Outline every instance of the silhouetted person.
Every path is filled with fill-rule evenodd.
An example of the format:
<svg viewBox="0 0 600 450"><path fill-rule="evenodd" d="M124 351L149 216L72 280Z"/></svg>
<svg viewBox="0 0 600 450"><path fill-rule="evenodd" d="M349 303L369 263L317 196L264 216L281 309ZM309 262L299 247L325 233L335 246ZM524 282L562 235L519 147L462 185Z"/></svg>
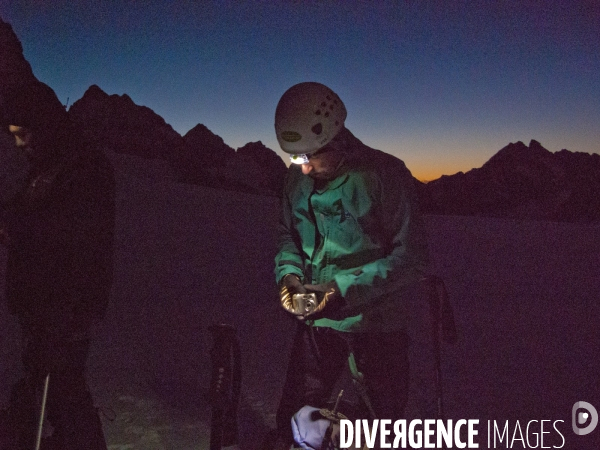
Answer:
<svg viewBox="0 0 600 450"><path fill-rule="evenodd" d="M282 203L279 249L276 259L276 279L280 287L280 301L285 310L299 319L282 396L277 413L279 437L277 448L289 448L292 436L290 418L303 406L324 407L339 376L348 369L348 358L351 351L364 379L370 403L376 417L395 420L402 418L409 386L408 339L405 333L406 315L404 297L413 294L426 269L428 256L424 225L419 212L413 178L403 162L395 157L364 145L345 127L346 109L340 98L327 87L318 83L308 82L294 85L284 93L276 109L275 120L276 135L281 148L291 156L292 163L287 175ZM302 304L294 300L294 294L316 295L315 308L302 309Z"/></svg>
<svg viewBox="0 0 600 450"><path fill-rule="evenodd" d="M22 328L24 377L13 387L8 410L13 443L10 448L30 450L34 448L40 411L40 401L45 378L49 374L49 387L42 443L42 449L81 450L106 449L101 422L86 383L85 367L89 349L91 327L103 317L108 303L112 280L112 266L114 222L114 180L112 166L103 154L87 148L52 89L41 82L1 88L2 133L11 133L18 148L25 155L22 184L11 190L13 194L2 197L3 238L8 248L8 259L6 277L6 299L9 311L16 316Z"/></svg>

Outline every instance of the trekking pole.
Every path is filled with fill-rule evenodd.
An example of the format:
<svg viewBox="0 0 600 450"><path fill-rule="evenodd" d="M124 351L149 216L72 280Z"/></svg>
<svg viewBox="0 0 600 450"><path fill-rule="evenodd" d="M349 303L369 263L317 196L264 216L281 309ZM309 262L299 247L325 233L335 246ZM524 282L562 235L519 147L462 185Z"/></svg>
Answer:
<svg viewBox="0 0 600 450"><path fill-rule="evenodd" d="M45 416L45 412L49 383L50 375L49 372L45 378L40 415L39 424L37 434L35 450L39 450L40 448L42 435L43 427Z"/></svg>
<svg viewBox="0 0 600 450"><path fill-rule="evenodd" d="M223 448L238 444L238 435L237 412L241 390L241 357L239 343L234 326L220 323L212 325L209 329L214 339L214 345L211 351L212 368L210 394L209 398L212 409L210 440L210 450L219 450Z"/></svg>
<svg viewBox="0 0 600 450"><path fill-rule="evenodd" d="M441 368L441 344L440 340L441 316L441 311L442 305L439 287L440 280L436 277L432 276L429 280L431 284L431 289L429 301L430 303L430 309L432 336L432 341L434 352L435 376L435 386L437 405L437 419L444 419L443 396L443 392Z"/></svg>
<svg viewBox="0 0 600 450"><path fill-rule="evenodd" d="M434 352L436 379L437 411L438 419L445 419L443 399L443 383L441 357L441 353L442 341L446 343L452 344L457 341L457 334L453 311L448 298L448 293L446 289L444 281L439 277L435 276L430 276L429 280L431 284L430 305L430 310L432 321L432 325Z"/></svg>
<svg viewBox="0 0 600 450"><path fill-rule="evenodd" d="M435 377L435 388L437 400L437 419L445 420L443 387L442 366L441 349L442 351L442 341L449 344L454 344L458 337L452 308L450 304L444 281L439 277L434 275L430 275L421 280L427 284L428 299L430 311L433 351L434 351ZM448 447L443 443L442 448Z"/></svg>

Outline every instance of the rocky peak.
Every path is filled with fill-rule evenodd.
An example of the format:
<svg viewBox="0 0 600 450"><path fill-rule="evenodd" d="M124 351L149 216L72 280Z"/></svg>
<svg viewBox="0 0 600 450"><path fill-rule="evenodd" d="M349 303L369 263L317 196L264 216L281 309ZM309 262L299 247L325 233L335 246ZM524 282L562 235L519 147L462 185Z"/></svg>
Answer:
<svg viewBox="0 0 600 450"><path fill-rule="evenodd" d="M540 161L547 160L552 154L546 149L536 140L531 140L529 146L526 146L523 142L519 141L515 143L511 143L500 150L486 162L482 168L487 168L510 165L511 166L524 164L527 165L535 161Z"/></svg>
<svg viewBox="0 0 600 450"><path fill-rule="evenodd" d="M544 154L548 153L548 149L547 151L538 141L532 139L530 142L529 147L530 152L535 152L540 154Z"/></svg>
<svg viewBox="0 0 600 450"><path fill-rule="evenodd" d="M82 100L84 99L87 101L102 101L108 99L108 94L104 92L101 88L94 84L87 89L82 98Z"/></svg>
<svg viewBox="0 0 600 450"><path fill-rule="evenodd" d="M149 108L144 106L136 105L128 95L108 95L97 86L93 84L85 93L83 97L75 102L68 111L74 123L78 124L85 132L87 140L107 149L108 148L118 153L124 153L149 158L159 158L169 160L174 152L184 144L180 135L158 115Z"/></svg>
<svg viewBox="0 0 600 450"><path fill-rule="evenodd" d="M221 137L213 133L203 124L198 124L184 135L183 139L188 150L194 153L195 158L210 166L222 166L231 158L235 155L235 150L226 144Z"/></svg>
<svg viewBox="0 0 600 450"><path fill-rule="evenodd" d="M250 157L261 164L268 165L272 165L280 168L287 169L283 161L275 152L264 145L260 140L256 142L250 142L237 149L237 153L243 155Z"/></svg>
<svg viewBox="0 0 600 450"><path fill-rule="evenodd" d="M2 86L18 84L24 84L38 81L34 75L29 62L24 58L22 46L11 26L0 18L0 82Z"/></svg>
<svg viewBox="0 0 600 450"><path fill-rule="evenodd" d="M267 147L260 141L256 142L251 142L237 149L237 156L246 157L259 165L262 171L265 171L267 175L267 184L266 188L274 192L279 193L283 191L283 183L287 168L282 159L272 150Z"/></svg>

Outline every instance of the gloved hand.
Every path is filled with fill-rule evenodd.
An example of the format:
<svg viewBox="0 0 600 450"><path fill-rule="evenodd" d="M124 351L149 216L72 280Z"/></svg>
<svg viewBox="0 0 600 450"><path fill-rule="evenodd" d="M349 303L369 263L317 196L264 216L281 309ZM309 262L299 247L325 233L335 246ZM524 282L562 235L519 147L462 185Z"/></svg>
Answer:
<svg viewBox="0 0 600 450"><path fill-rule="evenodd" d="M305 316L306 317L322 312L327 307L332 308L332 305L336 305L341 306L343 298L335 280L330 282L321 284L313 285L310 284L304 285L306 292L311 293L315 293L317 298L317 307L310 313Z"/></svg>
<svg viewBox="0 0 600 450"><path fill-rule="evenodd" d="M293 274L287 274L281 279L280 296L280 302L282 307L288 312L298 316L299 314L296 307L293 302L293 294L302 294L306 293L306 289L302 284L299 277Z"/></svg>

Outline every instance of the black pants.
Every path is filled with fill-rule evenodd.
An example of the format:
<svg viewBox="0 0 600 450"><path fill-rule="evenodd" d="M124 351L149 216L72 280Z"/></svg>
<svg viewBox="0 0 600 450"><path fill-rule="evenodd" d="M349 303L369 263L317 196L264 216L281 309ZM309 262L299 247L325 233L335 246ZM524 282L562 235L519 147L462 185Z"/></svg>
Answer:
<svg viewBox="0 0 600 450"><path fill-rule="evenodd" d="M51 436L42 439L42 449L81 450L106 450L106 445L102 431L102 425L85 380L85 366L89 350L89 340L53 341L42 334L30 334L22 355L25 376L12 388L9 409L9 419L12 424L13 435L11 440L15 449L34 449L36 440L44 382L46 375L50 374L48 394L46 404L46 419L52 430Z"/></svg>
<svg viewBox="0 0 600 450"><path fill-rule="evenodd" d="M303 406L323 407L328 400L337 381L343 371L349 371L348 360L350 347L354 353L358 369L363 374L369 397L378 418L396 420L402 418L408 395L409 379L408 338L404 332L382 333L343 333L327 328L311 328L303 324L299 324L292 350L282 396L277 413L278 434L281 440L292 442L291 417Z"/></svg>

